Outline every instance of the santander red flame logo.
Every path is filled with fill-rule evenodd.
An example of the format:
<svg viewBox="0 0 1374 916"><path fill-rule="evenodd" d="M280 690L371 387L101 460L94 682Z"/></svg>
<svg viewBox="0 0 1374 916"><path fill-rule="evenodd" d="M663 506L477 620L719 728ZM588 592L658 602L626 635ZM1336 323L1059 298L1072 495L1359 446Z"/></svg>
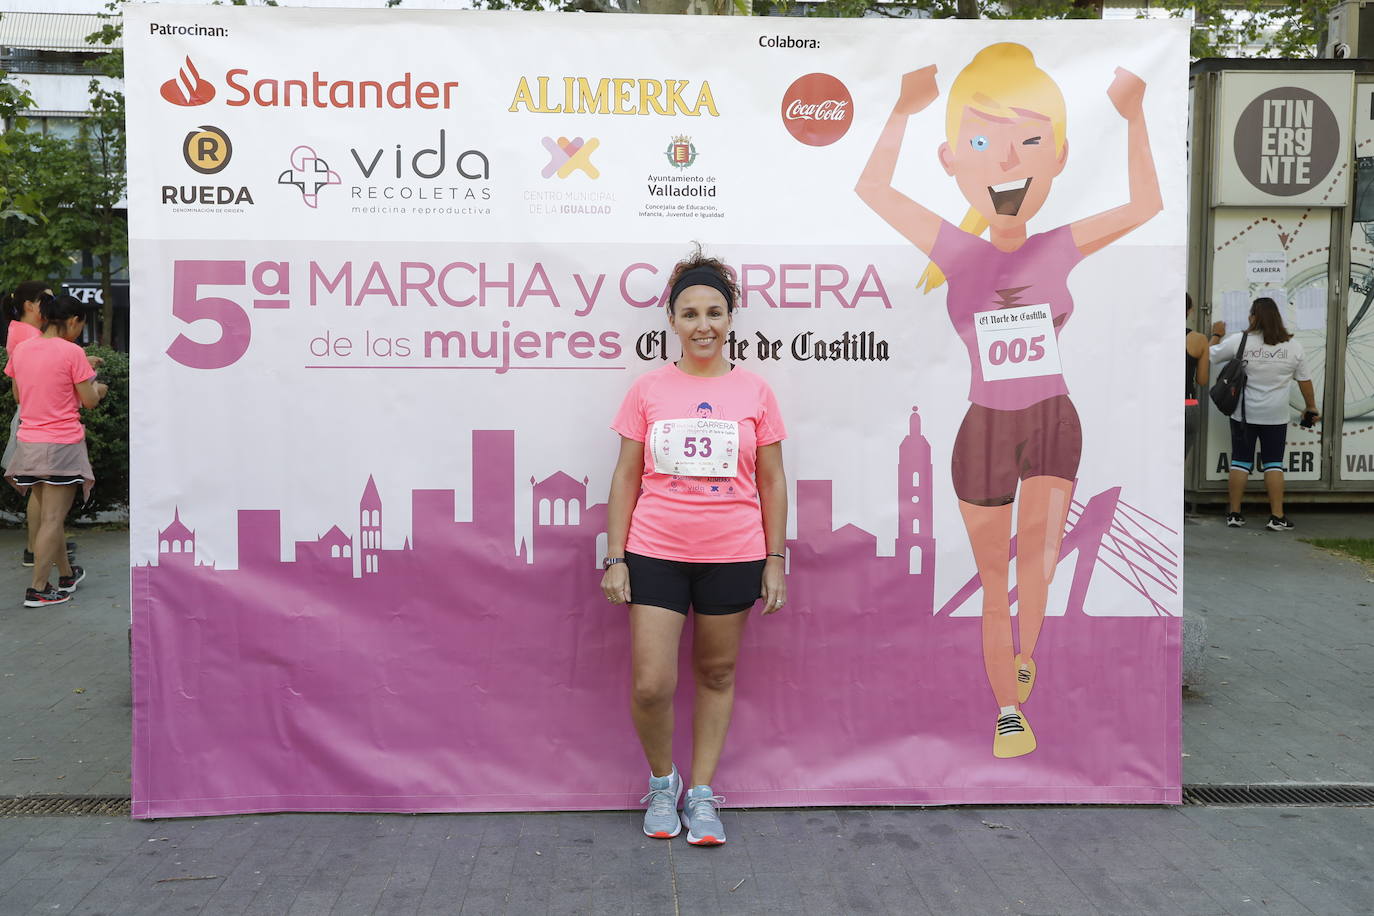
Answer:
<svg viewBox="0 0 1374 916"><path fill-rule="evenodd" d="M214 86L201 78L189 55L176 77L163 83L160 90L161 96L167 101L179 106L187 107L202 105L212 100L216 93Z"/></svg>

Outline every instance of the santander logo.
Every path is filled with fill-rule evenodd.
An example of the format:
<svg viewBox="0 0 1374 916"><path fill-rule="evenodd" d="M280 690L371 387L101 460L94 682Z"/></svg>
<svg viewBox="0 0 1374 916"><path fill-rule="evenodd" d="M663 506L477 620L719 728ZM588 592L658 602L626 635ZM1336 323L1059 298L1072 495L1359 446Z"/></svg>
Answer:
<svg viewBox="0 0 1374 916"><path fill-rule="evenodd" d="M209 102L215 97L216 91L212 84L202 79L189 55L175 78L163 83L160 89L161 96L167 101L182 107L198 106Z"/></svg>
<svg viewBox="0 0 1374 916"><path fill-rule="evenodd" d="M783 97L781 108L783 124L796 140L810 146L823 146L831 144L842 138L851 126L853 118L853 101L848 89L839 79L825 73L811 73L799 78L790 85Z"/></svg>

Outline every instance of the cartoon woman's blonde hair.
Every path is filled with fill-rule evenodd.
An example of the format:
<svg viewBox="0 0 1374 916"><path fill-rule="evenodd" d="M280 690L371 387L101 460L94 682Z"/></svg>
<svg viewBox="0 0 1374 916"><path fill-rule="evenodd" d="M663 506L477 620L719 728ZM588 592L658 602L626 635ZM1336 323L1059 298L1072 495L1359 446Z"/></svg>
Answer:
<svg viewBox="0 0 1374 916"><path fill-rule="evenodd" d="M1062 93L1052 78L1037 66L1030 50L1020 44L1004 42L991 45L979 51L955 79L948 93L946 117L946 140L952 148L957 144L965 108L995 117L1006 118L1018 117L1018 110L1035 112L1051 120L1056 154L1062 153L1066 134L1066 108ZM971 206L958 227L974 235L982 235L989 223ZM946 280L943 272L931 261L919 281L927 293L943 284Z"/></svg>

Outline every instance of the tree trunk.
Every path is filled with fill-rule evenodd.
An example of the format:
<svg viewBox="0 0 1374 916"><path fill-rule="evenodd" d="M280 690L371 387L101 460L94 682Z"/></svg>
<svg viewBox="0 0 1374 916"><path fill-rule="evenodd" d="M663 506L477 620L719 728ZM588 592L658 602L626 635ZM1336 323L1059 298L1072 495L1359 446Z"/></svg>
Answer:
<svg viewBox="0 0 1374 916"><path fill-rule="evenodd" d="M956 13L956 18L963 19L980 19L977 0L957 0Z"/></svg>
<svg viewBox="0 0 1374 916"><path fill-rule="evenodd" d="M99 342L104 346L113 347L114 300L111 276L112 272L110 267L111 259L109 253L102 253L99 257L99 269L102 292L101 323ZM108 230L109 217L107 209L105 219Z"/></svg>

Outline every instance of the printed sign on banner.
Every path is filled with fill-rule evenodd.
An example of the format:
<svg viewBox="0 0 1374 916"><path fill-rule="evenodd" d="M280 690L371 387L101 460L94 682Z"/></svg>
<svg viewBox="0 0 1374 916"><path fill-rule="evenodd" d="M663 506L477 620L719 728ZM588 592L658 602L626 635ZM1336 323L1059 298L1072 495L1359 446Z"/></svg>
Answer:
<svg viewBox="0 0 1374 916"><path fill-rule="evenodd" d="M737 673L736 712L717 784L737 804L1081 802L1172 803L1180 796L1181 415L1177 406L1177 342L1160 321L1183 300L1187 27L1177 22L889 22L129 5L126 16L133 332L134 813L142 818L267 810L439 811L631 807L643 792L643 760L630 723L627 614L600 594L609 483L620 440L608 427L633 380L680 356L665 318L667 276L696 239L731 266L741 291L725 355L772 387L786 426L788 606L749 621ZM708 518L755 447L733 405L693 397L651 435L695 517ZM1008 702L1035 728L1013 748L994 739ZM690 748L690 702L679 709L678 747ZM1035 661L1034 696L1016 680Z"/></svg>

